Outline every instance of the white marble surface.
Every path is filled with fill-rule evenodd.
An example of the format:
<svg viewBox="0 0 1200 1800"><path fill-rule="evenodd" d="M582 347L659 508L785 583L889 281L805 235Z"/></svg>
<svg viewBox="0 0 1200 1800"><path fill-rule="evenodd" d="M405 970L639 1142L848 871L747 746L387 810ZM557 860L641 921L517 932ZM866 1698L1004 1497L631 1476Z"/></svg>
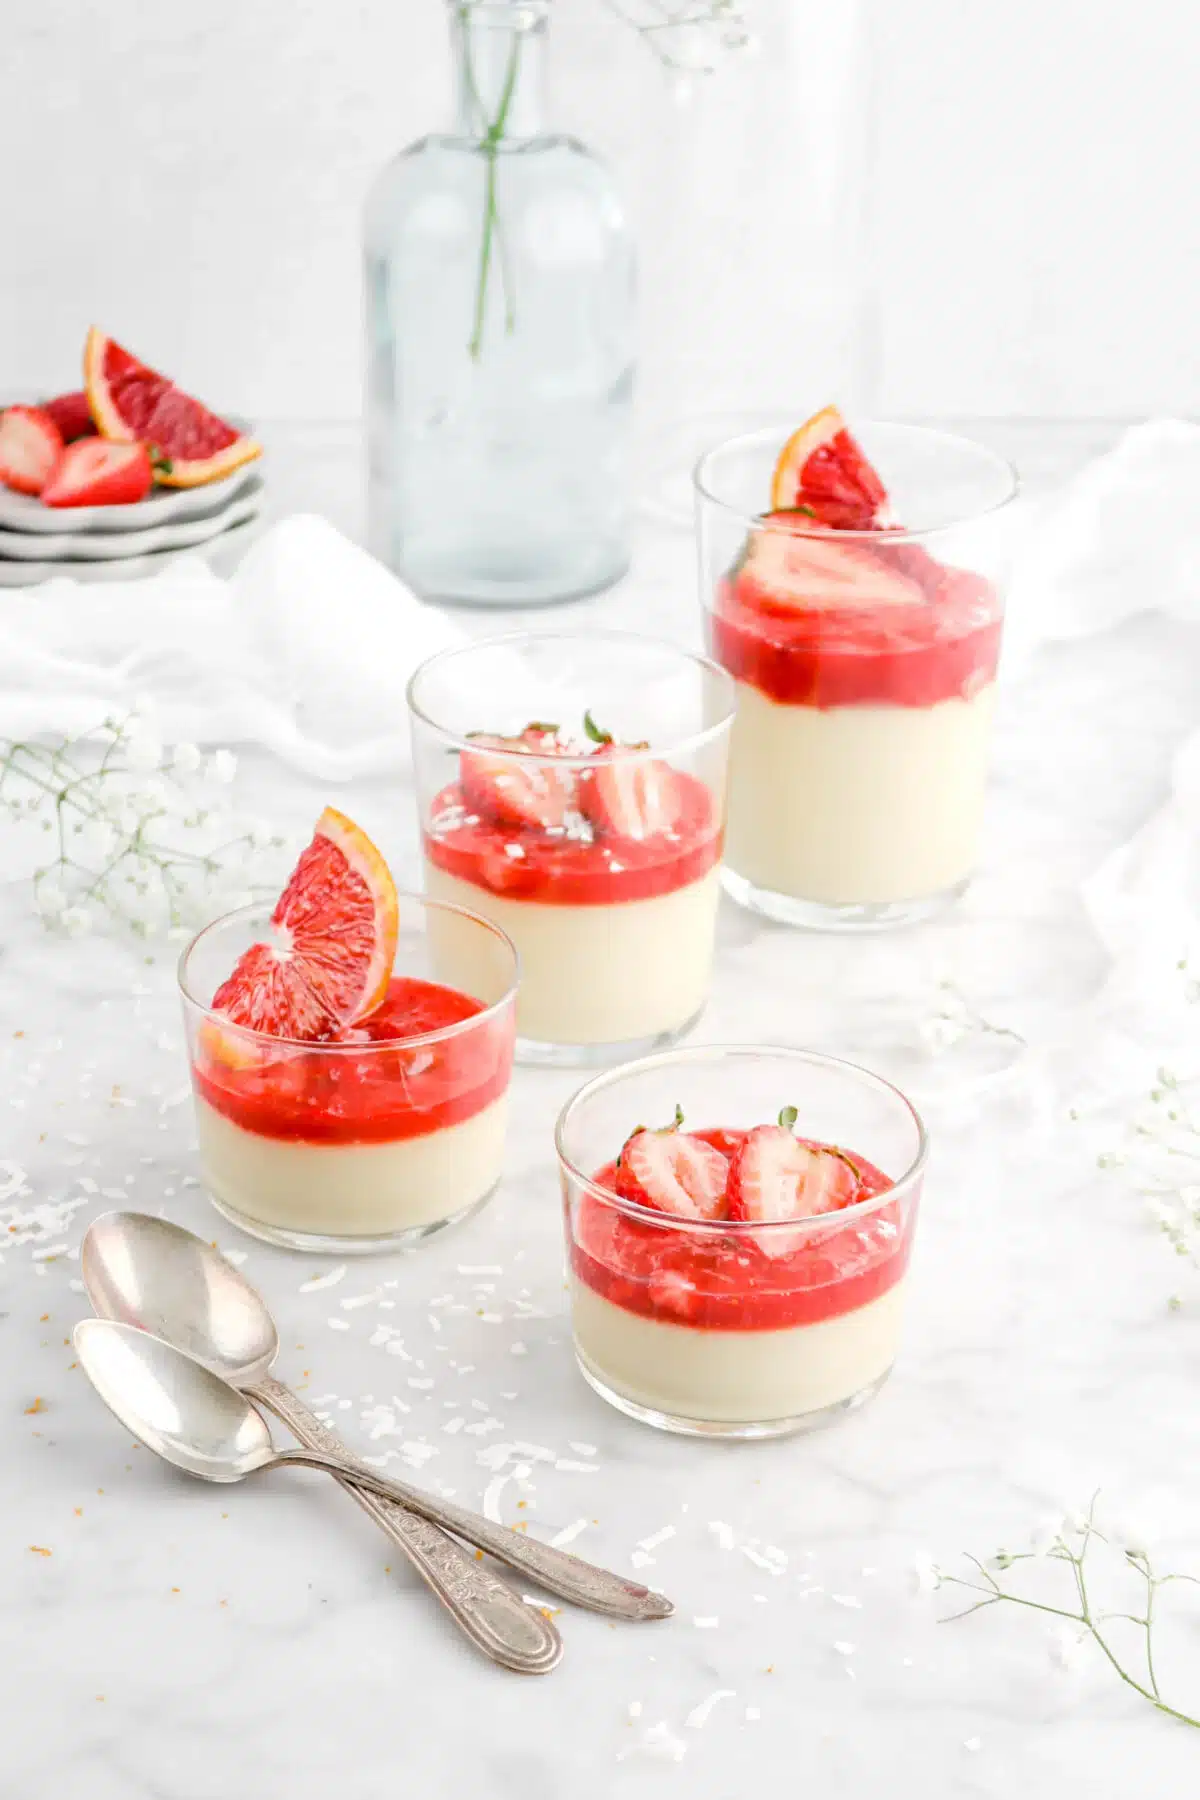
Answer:
<svg viewBox="0 0 1200 1800"><path fill-rule="evenodd" d="M913 1076L929 1099L935 1148L915 1261L908 1335L895 1377L871 1409L823 1435L758 1448L698 1445L656 1435L613 1414L583 1385L570 1360L549 1127L572 1077L521 1071L507 1176L495 1205L458 1232L408 1257L351 1263L336 1284L305 1293L310 1277L338 1266L269 1250L223 1227L198 1190L170 953L45 937L31 920L23 882L0 887L0 1155L24 1171L42 1226L10 1233L3 1249L3 1393L8 1426L0 1470L5 1696L0 1792L25 1800L234 1800L464 1793L486 1800L637 1800L650 1795L732 1800L781 1783L812 1794L1114 1800L1193 1785L1197 1740L1133 1696L1091 1655L1071 1677L1052 1667L1038 1615L1007 1610L948 1625L949 1597L912 1594L911 1559L1019 1544L1045 1512L1102 1490L1118 1510L1153 1507L1173 1566L1200 1570L1200 1432L1195 1404L1200 1298L1121 1185L1104 1181L1036 1053L1003 1082L967 1094L914 1046L944 967L986 1016L1040 1042L1053 1038L1095 991L1106 965L1078 901L1077 882L1162 799L1172 747L1197 723L1200 637L1148 617L1106 637L1044 653L1009 686L1001 719L983 872L957 914L900 940L856 944L791 935L727 910L706 1037L776 1037L837 1048ZM189 1483L129 1444L74 1368L68 1331L84 1309L75 1254L88 1214L122 1202L166 1212L239 1252L282 1323L281 1372L327 1409L350 1441L547 1535L580 1521L579 1551L648 1576L679 1602L675 1621L637 1629L564 1613L567 1661L549 1680L523 1684L479 1662L333 1486L290 1472L225 1491ZM360 516L349 432L273 432L273 509L318 506L351 531ZM687 536L654 528L623 591L573 612L690 635L693 581ZM1043 485L1112 438L1107 427L992 427ZM413 868L406 794L377 784L340 795L407 873ZM1182 1588L1163 1673L1177 1699L1200 1706L1200 1629ZM320 797L248 763L245 792L289 824L310 816ZM659 1720L686 1751L678 1765L642 1747Z"/></svg>

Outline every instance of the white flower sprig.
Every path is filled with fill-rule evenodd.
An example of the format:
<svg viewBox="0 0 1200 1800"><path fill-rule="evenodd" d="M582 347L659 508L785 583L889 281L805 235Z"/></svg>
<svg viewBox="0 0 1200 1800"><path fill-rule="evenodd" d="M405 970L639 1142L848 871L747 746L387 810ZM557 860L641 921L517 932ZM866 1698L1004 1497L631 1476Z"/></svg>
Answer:
<svg viewBox="0 0 1200 1800"><path fill-rule="evenodd" d="M669 69L681 74L713 74L728 55L747 52L755 48L755 39L747 23L745 7L736 0L603 0L609 11L638 33L660 61Z"/></svg>
<svg viewBox="0 0 1200 1800"><path fill-rule="evenodd" d="M21 740L0 738L0 815L49 835L54 854L33 874L34 901L44 923L69 935L83 934L106 917L142 935L181 933L213 910L215 894L229 907L254 897L254 865L264 852L280 849L283 841L265 828L234 813L225 796L238 766L232 752L222 748L206 756L190 743L165 749L137 712L75 737Z"/></svg>
<svg viewBox="0 0 1200 1800"><path fill-rule="evenodd" d="M1200 1730L1200 1719L1168 1703L1161 1694L1155 1662L1154 1636L1158 1596L1163 1588L1178 1582L1200 1586L1198 1578L1180 1573L1156 1574L1147 1549L1129 1533L1121 1543L1098 1529L1095 1522L1096 1497L1085 1514L1070 1514L1047 1525L1036 1537L1031 1548L1022 1552L999 1551L986 1561L969 1554L965 1558L975 1572L973 1577L952 1575L922 1560L923 1586L954 1587L979 1597L943 1622L958 1620L1005 1602L1048 1616L1055 1621L1050 1640L1051 1657L1062 1667L1073 1665L1090 1639L1119 1678L1159 1712ZM1094 1546L1105 1547L1123 1570L1135 1576L1141 1598L1136 1610L1098 1610L1089 1589L1085 1563ZM1017 1565L1037 1562L1058 1564L1071 1572L1066 1604L1054 1604L1006 1588L996 1577ZM1140 1668L1135 1673L1114 1647L1108 1627L1117 1621L1133 1626L1140 1636Z"/></svg>
<svg viewBox="0 0 1200 1800"><path fill-rule="evenodd" d="M1106 1171L1117 1171L1130 1183L1175 1255L1200 1270L1200 1083L1183 1081L1168 1067L1159 1067L1154 1088L1129 1127L1122 1148L1100 1152L1096 1166ZM1181 1305L1177 1296L1170 1301L1173 1311Z"/></svg>

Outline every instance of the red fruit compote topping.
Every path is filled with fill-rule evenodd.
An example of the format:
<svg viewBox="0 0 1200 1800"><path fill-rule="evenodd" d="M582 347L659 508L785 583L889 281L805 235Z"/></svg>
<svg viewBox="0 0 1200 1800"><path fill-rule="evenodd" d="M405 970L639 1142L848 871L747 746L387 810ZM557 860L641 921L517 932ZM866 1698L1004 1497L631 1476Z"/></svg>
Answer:
<svg viewBox="0 0 1200 1800"><path fill-rule="evenodd" d="M620 744L586 715L582 739L563 734L557 726L534 722L514 736L474 733L459 758L459 778L436 797L425 830L425 851L432 864L446 873L508 898L564 905L609 904L667 894L698 880L720 861L721 823L711 792L702 780L648 754L647 744Z"/></svg>
<svg viewBox="0 0 1200 1800"><path fill-rule="evenodd" d="M893 522L884 485L834 407L826 409L792 435L780 456L772 482L772 508L753 529L736 564L718 584L709 623L711 653L733 675L779 703L823 707L871 703L922 707L955 697L967 699L995 677L1001 630L1001 605L992 584L980 574L941 563Z"/></svg>
<svg viewBox="0 0 1200 1800"><path fill-rule="evenodd" d="M894 1200L853 1214L842 1228L814 1222L886 1195L893 1184L884 1173L860 1155L795 1134L796 1108L785 1107L776 1123L741 1130L709 1129L684 1132L682 1111L663 1129L637 1128L614 1161L597 1172L592 1182L627 1204L611 1204L595 1192L581 1194L573 1236L572 1263L575 1276L613 1304L661 1321L711 1330L766 1330L813 1323L849 1312L880 1296L900 1279L907 1265L914 1209Z"/></svg>

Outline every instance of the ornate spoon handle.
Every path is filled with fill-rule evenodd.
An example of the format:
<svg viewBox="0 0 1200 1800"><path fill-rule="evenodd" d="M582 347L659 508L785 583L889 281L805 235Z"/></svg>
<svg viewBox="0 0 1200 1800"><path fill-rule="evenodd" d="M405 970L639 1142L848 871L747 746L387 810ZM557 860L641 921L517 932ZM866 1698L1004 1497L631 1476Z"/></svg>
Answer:
<svg viewBox="0 0 1200 1800"><path fill-rule="evenodd" d="M523 1602L507 1585L436 1526L398 1502L345 1480L339 1470L347 1455L339 1440L283 1385L268 1375L250 1391L250 1397L274 1413L315 1456L304 1455L304 1462L327 1468L410 1561L473 1643L494 1661L515 1672L537 1674L549 1672L562 1657L563 1645L554 1625L540 1612ZM300 1454L283 1451L279 1461L301 1461Z"/></svg>
<svg viewBox="0 0 1200 1800"><path fill-rule="evenodd" d="M317 1421L301 1401L273 1378L269 1377L247 1392L281 1417L301 1442L327 1452L337 1460L342 1477L378 1496L385 1496L446 1531L450 1531L538 1582L545 1589L589 1610L634 1622L668 1617L675 1609L668 1599L642 1585L488 1519L479 1514L404 1483L383 1478L354 1458L340 1441Z"/></svg>

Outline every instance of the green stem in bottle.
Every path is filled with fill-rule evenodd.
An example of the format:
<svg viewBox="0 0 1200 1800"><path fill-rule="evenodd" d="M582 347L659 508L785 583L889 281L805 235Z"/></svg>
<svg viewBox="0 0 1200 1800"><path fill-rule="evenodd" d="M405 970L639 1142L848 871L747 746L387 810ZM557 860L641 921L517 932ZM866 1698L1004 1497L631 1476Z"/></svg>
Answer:
<svg viewBox="0 0 1200 1800"><path fill-rule="evenodd" d="M480 147L486 161L484 211L472 333L469 343L469 353L477 361L482 351L485 316L494 249L505 303L505 329L511 333L515 320L510 280L506 272L506 260L497 200L497 161L499 147L505 136L508 115L516 85L520 55L520 35L513 33L505 79L495 116L487 122L472 69L469 42L465 50L465 71L476 110L484 127Z"/></svg>

